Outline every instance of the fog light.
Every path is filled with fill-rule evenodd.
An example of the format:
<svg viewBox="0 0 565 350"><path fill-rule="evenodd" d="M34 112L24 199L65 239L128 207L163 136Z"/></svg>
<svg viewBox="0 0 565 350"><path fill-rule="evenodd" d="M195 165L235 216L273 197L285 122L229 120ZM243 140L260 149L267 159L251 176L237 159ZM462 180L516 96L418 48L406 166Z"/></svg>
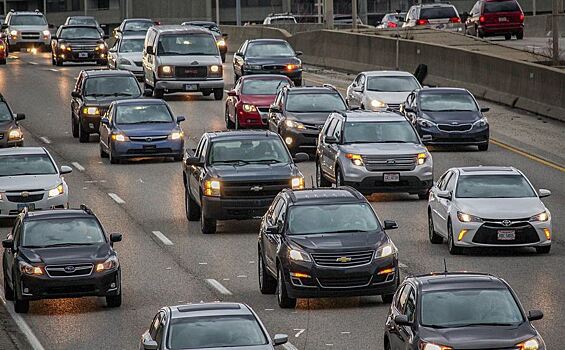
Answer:
<svg viewBox="0 0 565 350"><path fill-rule="evenodd" d="M460 231L458 237L458 241L461 241L464 237L468 231L469 230L464 229Z"/></svg>
<svg viewBox="0 0 565 350"><path fill-rule="evenodd" d="M551 240L551 232L549 228L544 228L544 231L543 229L546 238L547 240Z"/></svg>
<svg viewBox="0 0 565 350"><path fill-rule="evenodd" d="M116 288L116 284L114 283L115 282L111 283L110 287L112 288Z"/></svg>
<svg viewBox="0 0 565 350"><path fill-rule="evenodd" d="M37 49L36 48L32 48L31 51L32 54L36 54L37 53Z"/></svg>
<svg viewBox="0 0 565 350"><path fill-rule="evenodd" d="M24 288L23 291L24 293L29 294L29 288Z"/></svg>
<svg viewBox="0 0 565 350"><path fill-rule="evenodd" d="M290 137L286 137L285 140L285 142L287 145L291 145L293 143L293 139Z"/></svg>
<svg viewBox="0 0 565 350"><path fill-rule="evenodd" d="M380 270L377 274L380 275L388 274L394 272L394 268L388 268Z"/></svg>
<svg viewBox="0 0 565 350"><path fill-rule="evenodd" d="M296 272L292 272L290 273L291 277L300 278L311 278L311 276L307 274L303 273Z"/></svg>

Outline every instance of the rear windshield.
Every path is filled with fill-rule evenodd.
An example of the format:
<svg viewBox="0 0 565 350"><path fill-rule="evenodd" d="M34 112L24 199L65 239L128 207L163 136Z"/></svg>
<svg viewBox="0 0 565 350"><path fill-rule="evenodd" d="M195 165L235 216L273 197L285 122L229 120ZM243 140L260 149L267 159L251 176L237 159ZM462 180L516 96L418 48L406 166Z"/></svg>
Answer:
<svg viewBox="0 0 565 350"><path fill-rule="evenodd" d="M458 17L457 13L453 7L433 7L431 8L422 8L420 12L420 19L438 19L447 18Z"/></svg>
<svg viewBox="0 0 565 350"><path fill-rule="evenodd" d="M2 102L0 102L0 122L10 121L12 120L12 116L10 111L6 103Z"/></svg>
<svg viewBox="0 0 565 350"><path fill-rule="evenodd" d="M498 1L496 2L485 2L484 4L484 8L483 12L485 13L508 12L514 12L521 11L519 6L516 1Z"/></svg>
<svg viewBox="0 0 565 350"><path fill-rule="evenodd" d="M164 56L187 55L219 55L219 53L215 39L211 34L174 34L170 35L164 35L159 39L158 54Z"/></svg>
<svg viewBox="0 0 565 350"><path fill-rule="evenodd" d="M44 17L40 15L16 15L12 17L10 21L10 25L47 25L47 23Z"/></svg>

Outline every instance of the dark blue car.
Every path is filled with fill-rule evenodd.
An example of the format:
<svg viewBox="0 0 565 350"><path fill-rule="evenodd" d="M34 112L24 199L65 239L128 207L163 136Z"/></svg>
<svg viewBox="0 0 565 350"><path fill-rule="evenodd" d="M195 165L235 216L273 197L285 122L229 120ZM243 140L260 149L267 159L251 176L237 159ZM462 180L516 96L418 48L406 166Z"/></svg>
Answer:
<svg viewBox="0 0 565 350"><path fill-rule="evenodd" d="M112 102L105 116L101 119L100 130L100 157L109 157L112 164L116 164L127 158L144 157L170 157L177 161L182 160L184 152L184 134L179 124L186 119L182 116L174 117L169 106L163 100L141 99L130 99Z"/></svg>

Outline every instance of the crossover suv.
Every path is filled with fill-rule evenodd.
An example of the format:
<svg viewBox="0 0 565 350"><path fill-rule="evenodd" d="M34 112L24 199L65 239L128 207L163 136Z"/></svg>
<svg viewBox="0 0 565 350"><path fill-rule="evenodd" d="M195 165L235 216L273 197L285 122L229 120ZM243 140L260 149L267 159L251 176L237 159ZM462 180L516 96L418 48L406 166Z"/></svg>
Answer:
<svg viewBox="0 0 565 350"><path fill-rule="evenodd" d="M218 302L220 303L206 303L172 306L163 307L153 319L148 330L142 335L139 346L139 350L156 349L164 350L183 349L234 349L274 350L276 346L286 344L289 336L282 334L277 334L271 339L266 328L260 320L257 314L247 305L239 303Z"/></svg>
<svg viewBox="0 0 565 350"><path fill-rule="evenodd" d="M332 182L338 186L347 185L367 194L375 192L405 192L418 195L420 199L427 199L429 190L433 184L433 163L431 155L422 143L412 125L399 113L383 111L379 112L350 111L331 114L321 131L318 140L316 156L316 181L319 187L328 187Z"/></svg>
<svg viewBox="0 0 565 350"><path fill-rule="evenodd" d="M265 74L266 75L252 75L241 77L236 83L234 89L228 91L228 98L226 99L225 114L226 128L230 129L251 128L266 128L267 124L269 107L273 103L280 88L293 85L292 81L286 76Z"/></svg>
<svg viewBox="0 0 565 350"><path fill-rule="evenodd" d="M50 210L41 212L31 212L24 210L17 218L12 230L2 244L4 249L3 258L4 292L7 300L14 300L15 312L27 314L31 300L92 296L105 297L108 307L119 307L121 303L121 271L117 253L113 248L113 244L122 240L122 235L118 233L107 234L93 212L84 205L79 209Z"/></svg>
<svg viewBox="0 0 565 350"><path fill-rule="evenodd" d="M522 172L512 167L494 167L481 166L450 169L440 177L436 185L431 189L428 205L428 221L430 242L441 245L445 236L451 254L460 254L464 248L473 247L534 247L538 253L545 254L550 252L552 236L551 214L540 199L551 195L549 190L541 189L536 192L532 185Z"/></svg>
<svg viewBox="0 0 565 350"><path fill-rule="evenodd" d="M149 29L146 37L143 55L143 63L145 87L153 90L153 97L162 98L165 93L188 92L201 92L205 97L213 94L215 100L222 100L224 91L223 68L219 50L214 36L208 29L188 26L154 26Z"/></svg>
<svg viewBox="0 0 565 350"><path fill-rule="evenodd" d="M483 113L488 112L490 108L481 108L475 98L468 90L456 88L427 88L412 92L407 98L401 109L408 120L412 122L423 141L427 145L443 145L447 146L468 145L477 146L480 151L487 151L489 144L489 123Z"/></svg>
<svg viewBox="0 0 565 350"><path fill-rule="evenodd" d="M519 40L523 39L524 33L524 22L525 16L520 6L516 0L478 0L471 10L465 23L466 34L473 35L483 38L489 36L504 36L506 40L510 40L513 35Z"/></svg>
<svg viewBox="0 0 565 350"><path fill-rule="evenodd" d="M17 146L22 147L24 144L24 137L23 132L20 127L18 121L25 119L25 114L17 114L13 113L7 102L4 98L2 94L0 94L0 148Z"/></svg>
<svg viewBox="0 0 565 350"><path fill-rule="evenodd" d="M100 156L104 158L109 157L112 164L118 163L125 159L137 157L171 157L176 161L182 160L184 155L184 134L180 126L181 122L185 120L184 116L175 117L167 103L162 100L152 99L117 100L111 104L108 111L100 121Z"/></svg>
<svg viewBox="0 0 565 350"><path fill-rule="evenodd" d="M347 90L346 99L350 108L358 107L362 109L377 110L385 108L398 109L412 91L423 88L419 82L411 73L399 71L370 71L359 73L353 82L348 86Z"/></svg>
<svg viewBox="0 0 565 350"><path fill-rule="evenodd" d="M320 130L326 121L330 113L334 111L343 111L347 110L347 104L336 88L330 85L325 85L318 87L294 87L286 86L279 90L274 102L270 107L268 113L268 128L277 133L282 137L292 154L302 151L307 151L314 153L316 147L316 143Z"/></svg>
<svg viewBox="0 0 565 350"><path fill-rule="evenodd" d="M123 20L121 24L113 30L113 36L116 38L121 35L124 36L133 35L138 36L140 35L145 36L149 28L157 24L153 20L145 18L129 18Z"/></svg>
<svg viewBox="0 0 565 350"><path fill-rule="evenodd" d="M246 40L234 54L233 60L234 82L236 82L241 76L255 74L280 74L288 76L296 86L302 85L302 62L297 56L303 55L301 51L295 51L286 40L278 39L253 39L251 40Z"/></svg>
<svg viewBox="0 0 565 350"><path fill-rule="evenodd" d="M351 187L341 187L332 189L284 190L274 200L272 205L262 219L258 241L258 266L259 288L263 294L277 294L278 305L282 308L295 308L297 298L311 298L374 295L381 295L384 302L390 302L400 280L398 266L397 249L384 230L397 228L395 221L385 221L383 226L365 197Z"/></svg>
<svg viewBox="0 0 565 350"><path fill-rule="evenodd" d="M144 81L143 62L142 64L143 56L143 51L145 39L145 36L135 35L124 36L120 35L115 41L113 45L108 52L108 67L111 69L117 69L131 71L139 81Z"/></svg>
<svg viewBox="0 0 565 350"><path fill-rule="evenodd" d="M4 22L1 26L2 31L6 33L10 51L17 51L21 48L27 48L44 49L48 51L50 47L51 35L47 21L44 15L40 11L30 12L10 11L7 15Z"/></svg>
<svg viewBox="0 0 565 350"><path fill-rule="evenodd" d="M64 24L65 25L79 25L92 26L96 27L102 36L106 35L105 34L103 27L107 27L104 25L100 25L96 18L91 16L68 16Z"/></svg>
<svg viewBox="0 0 565 350"><path fill-rule="evenodd" d="M405 22L403 24L403 28L420 27L431 28L441 30L445 30L458 32L462 32L464 27L461 21L461 19L455 6L448 3L435 3L431 4L421 4L412 6L407 13Z"/></svg>
<svg viewBox="0 0 565 350"><path fill-rule="evenodd" d="M243 220L261 217L271 205L273 199L282 189L289 188L299 189L304 187L304 179L294 162L309 160L307 154L297 154L294 161L278 134L266 131L232 131L224 132L204 133L196 150L187 152L184 164L183 179L185 190L186 214L189 221L200 220L202 233L215 233L217 220L227 220L234 219Z"/></svg>
<svg viewBox="0 0 565 350"><path fill-rule="evenodd" d="M72 133L73 137L79 138L80 143L85 143L89 142L91 133L99 133L99 126L101 117L106 113L110 104L115 100L137 98L143 95L134 75L130 71L114 70L84 70L79 73L74 89L71 93L71 119Z"/></svg>
<svg viewBox="0 0 565 350"><path fill-rule="evenodd" d="M395 294L386 321L384 332L384 350L437 350L470 349L546 350L544 340L530 322L543 318L543 313L538 310L531 310L526 314L516 294L507 282L488 273L446 272L407 277Z"/></svg>
<svg viewBox="0 0 565 350"><path fill-rule="evenodd" d="M17 147L19 148L0 149L0 218L14 218L25 208L32 210L44 210L54 208L63 208L68 207L68 187L62 175L72 172L72 168L65 166L58 168L54 160L45 148L35 147Z"/></svg>
<svg viewBox="0 0 565 350"><path fill-rule="evenodd" d="M220 51L222 62L225 62L228 49L226 39L228 35L224 33L222 33L220 28L215 22L207 21L189 21L181 23L183 25L201 27L210 30L213 34L216 39L217 45Z"/></svg>
<svg viewBox="0 0 565 350"><path fill-rule="evenodd" d="M267 15L263 22L263 25L267 25L290 24L296 24L297 22L296 17L287 11L286 13L271 13Z"/></svg>
<svg viewBox="0 0 565 350"><path fill-rule="evenodd" d="M59 27L55 36L53 36L51 44L51 59L53 65L62 66L64 62L95 62L99 65L107 65L108 49L103 36L99 31L97 27L80 25L64 25Z"/></svg>

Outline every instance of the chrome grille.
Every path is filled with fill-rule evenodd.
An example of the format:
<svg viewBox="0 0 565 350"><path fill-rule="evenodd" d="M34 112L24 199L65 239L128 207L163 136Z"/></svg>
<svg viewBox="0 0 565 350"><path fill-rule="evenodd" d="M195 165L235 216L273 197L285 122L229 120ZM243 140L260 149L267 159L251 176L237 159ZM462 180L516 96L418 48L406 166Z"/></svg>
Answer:
<svg viewBox="0 0 565 350"><path fill-rule="evenodd" d="M92 273L94 265L90 263L85 264L79 264L57 265L49 265L45 267L46 272L50 277L57 278L77 277L90 275Z"/></svg>
<svg viewBox="0 0 565 350"><path fill-rule="evenodd" d="M169 137L165 135L165 136L160 135L161 136L131 136L128 138L132 141L141 142L149 142L162 141L167 139Z"/></svg>
<svg viewBox="0 0 565 350"><path fill-rule="evenodd" d="M392 109L397 110L401 109L400 108L400 104L395 104L387 103L387 106Z"/></svg>
<svg viewBox="0 0 565 350"><path fill-rule="evenodd" d="M268 70L283 70L287 67L284 65L262 65L263 69Z"/></svg>
<svg viewBox="0 0 565 350"><path fill-rule="evenodd" d="M417 159L417 155L388 156L376 155L370 155L368 156L362 156L366 169L370 171L409 171L414 169L416 164Z"/></svg>
<svg viewBox="0 0 565 350"><path fill-rule="evenodd" d="M311 254L316 264L321 266L336 267L352 267L364 265L369 264L373 258L374 252L372 251L361 251L359 252L328 253L313 253Z"/></svg>
<svg viewBox="0 0 565 350"><path fill-rule="evenodd" d="M98 45L96 44L76 44L74 45L72 44L70 45L73 51L91 51L95 50Z"/></svg>
<svg viewBox="0 0 565 350"><path fill-rule="evenodd" d="M438 124L438 128L443 131L450 132L465 132L471 130L472 126L472 124L459 124L455 125L445 124Z"/></svg>
<svg viewBox="0 0 565 350"><path fill-rule="evenodd" d="M304 124L305 129L310 130L316 130L314 131L319 132L323 126L323 124L306 123L302 122L303 126Z"/></svg>
<svg viewBox="0 0 565 350"><path fill-rule="evenodd" d="M6 197L9 202L20 203L29 203L39 201L44 198L44 193L40 193L36 194L32 194L24 195L20 194L18 195L14 195L6 194Z"/></svg>

